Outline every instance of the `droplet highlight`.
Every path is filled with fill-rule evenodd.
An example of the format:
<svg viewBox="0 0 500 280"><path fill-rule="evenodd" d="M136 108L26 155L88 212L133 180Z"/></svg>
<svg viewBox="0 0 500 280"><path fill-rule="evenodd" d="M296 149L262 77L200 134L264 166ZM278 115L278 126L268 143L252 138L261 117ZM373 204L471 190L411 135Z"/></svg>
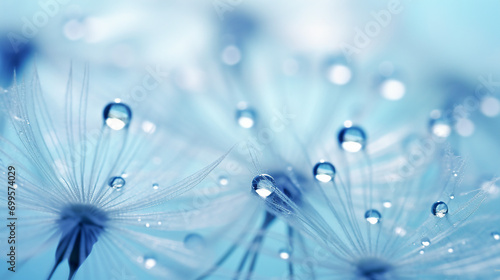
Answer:
<svg viewBox="0 0 500 280"><path fill-rule="evenodd" d="M331 163L327 162L319 162L314 166L313 171L314 178L318 181L325 183L332 181L334 179L336 172L335 168Z"/></svg>
<svg viewBox="0 0 500 280"><path fill-rule="evenodd" d="M132 114L131 109L125 104L117 102L113 102L115 103L110 103L104 108L103 113L103 117L106 125L114 130L120 130L124 128L128 127L131 120Z"/></svg>
<svg viewBox="0 0 500 280"><path fill-rule="evenodd" d="M355 126L345 127L339 132L338 136L338 140L339 144L343 150L353 153L357 152L361 150L365 147L366 141L366 135L363 129L359 127Z"/></svg>
<svg viewBox="0 0 500 280"><path fill-rule="evenodd" d="M432 206L431 211L434 216L441 218L445 217L448 212L448 208L447 204L441 201L436 201Z"/></svg>

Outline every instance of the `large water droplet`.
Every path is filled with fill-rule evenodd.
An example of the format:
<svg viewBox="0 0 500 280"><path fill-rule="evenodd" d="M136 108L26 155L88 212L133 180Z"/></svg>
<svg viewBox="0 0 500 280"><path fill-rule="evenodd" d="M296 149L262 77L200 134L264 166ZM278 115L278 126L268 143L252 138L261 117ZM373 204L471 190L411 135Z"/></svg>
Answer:
<svg viewBox="0 0 500 280"><path fill-rule="evenodd" d="M256 117L255 111L249 108L244 108L246 109L241 109L237 110L236 117L238 123L241 127L246 128L250 128L254 126L255 122L255 115Z"/></svg>
<svg viewBox="0 0 500 280"><path fill-rule="evenodd" d="M447 204L441 201L436 201L432 206L431 211L434 216L441 218L445 217L448 212L448 208Z"/></svg>
<svg viewBox="0 0 500 280"><path fill-rule="evenodd" d="M366 141L366 135L362 128L355 126L351 127L346 127L341 130L338 135L338 140L340 145L345 151L352 152L357 152L364 148Z"/></svg>
<svg viewBox="0 0 500 280"><path fill-rule="evenodd" d="M110 103L104 108L103 115L104 121L107 126L114 130L120 130L124 128L128 127L131 120L132 114L131 109L126 105L122 103L114 102L115 103Z"/></svg>
<svg viewBox="0 0 500 280"><path fill-rule="evenodd" d="M198 251L204 248L205 246L205 241L203 237L198 234L194 233L193 233L186 235L186 236L184 240L184 247L189 250Z"/></svg>
<svg viewBox="0 0 500 280"><path fill-rule="evenodd" d="M285 260L289 259L291 254L289 250L287 249L282 249L279 251L279 255L281 259Z"/></svg>
<svg viewBox="0 0 500 280"><path fill-rule="evenodd" d="M313 174L316 180L317 180L324 183L332 181L334 179L336 171L334 166L331 163L327 162L320 162L315 165L313 169Z"/></svg>
<svg viewBox="0 0 500 280"><path fill-rule="evenodd" d="M262 198L266 198L272 194L275 190L274 184L275 184L274 178L269 175L265 174L262 174L255 177L252 182L252 187L255 192Z"/></svg>
<svg viewBox="0 0 500 280"><path fill-rule="evenodd" d="M429 238L425 237L421 239L421 244L426 247L430 245L431 243Z"/></svg>
<svg viewBox="0 0 500 280"><path fill-rule="evenodd" d="M108 185L114 189L118 191L120 191L125 184L127 182L122 177L116 176L117 177L113 177L109 180Z"/></svg>
<svg viewBox="0 0 500 280"><path fill-rule="evenodd" d="M364 216L367 221L368 222L373 225L379 223L381 216L381 214L376 210L373 209L366 211Z"/></svg>
<svg viewBox="0 0 500 280"><path fill-rule="evenodd" d="M495 231L496 232L492 232L491 235L492 236L494 240L500 240L500 233Z"/></svg>

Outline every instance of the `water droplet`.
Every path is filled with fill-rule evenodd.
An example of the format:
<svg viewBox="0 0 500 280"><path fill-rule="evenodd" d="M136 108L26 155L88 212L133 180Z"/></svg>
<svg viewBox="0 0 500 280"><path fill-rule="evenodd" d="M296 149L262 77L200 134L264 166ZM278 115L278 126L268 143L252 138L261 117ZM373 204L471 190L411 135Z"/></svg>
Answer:
<svg viewBox="0 0 500 280"><path fill-rule="evenodd" d="M448 212L448 208L447 204L441 201L436 201L432 206L431 211L434 216L441 218L445 217Z"/></svg>
<svg viewBox="0 0 500 280"><path fill-rule="evenodd" d="M384 203L383 201L383 206L386 208L391 208L392 207L392 203L389 201L385 201Z"/></svg>
<svg viewBox="0 0 500 280"><path fill-rule="evenodd" d="M449 197L452 201L455 197L452 193Z"/></svg>
<svg viewBox="0 0 500 280"><path fill-rule="evenodd" d="M184 247L189 250L198 251L204 248L205 246L205 242L204 238L200 235L195 233L193 233L186 235L186 237L184 239Z"/></svg>
<svg viewBox="0 0 500 280"><path fill-rule="evenodd" d="M381 214L376 210L373 209L366 211L364 216L367 222L368 222L373 225L379 223L381 216Z"/></svg>
<svg viewBox="0 0 500 280"><path fill-rule="evenodd" d="M162 225L162 222L160 221L157 222L158 225Z"/></svg>
<svg viewBox="0 0 500 280"><path fill-rule="evenodd" d="M156 266L157 262L155 258L151 256L146 256L142 259L144 260L143 262L144 266L146 269L150 269Z"/></svg>
<svg viewBox="0 0 500 280"><path fill-rule="evenodd" d="M443 118L440 116L441 114L440 112L436 113L434 111L434 116L439 116L436 118L431 118L430 122L429 123L431 133L436 136L440 138L446 138L450 135L452 130L451 123L448 119Z"/></svg>
<svg viewBox="0 0 500 280"><path fill-rule="evenodd" d="M430 245L431 243L429 238L425 237L421 239L421 244L426 247Z"/></svg>
<svg viewBox="0 0 500 280"><path fill-rule="evenodd" d="M149 225L151 224L147 223L144 225L148 228L151 226Z"/></svg>
<svg viewBox="0 0 500 280"><path fill-rule="evenodd" d="M139 223L140 222L143 220L140 218L137 219Z"/></svg>
<svg viewBox="0 0 500 280"><path fill-rule="evenodd" d="M398 80L394 79L387 79L383 81L382 81L379 87L380 94L386 99L391 100L398 100L402 98L405 94L406 90L404 83Z"/></svg>
<svg viewBox="0 0 500 280"><path fill-rule="evenodd" d="M274 184L275 184L274 178L269 175L265 174L262 174L255 177L252 182L252 187L255 192L262 198L266 198L272 194L275 190Z"/></svg>
<svg viewBox="0 0 500 280"><path fill-rule="evenodd" d="M366 141L366 134L361 128L356 126L346 127L341 130L338 135L338 140L341 147L346 151L354 153L359 151L364 148Z"/></svg>
<svg viewBox="0 0 500 280"><path fill-rule="evenodd" d="M453 253L454 251L454 249L453 248L449 248L448 251L449 253Z"/></svg>
<svg viewBox="0 0 500 280"><path fill-rule="evenodd" d="M152 188L153 186L154 191L155 190L159 189L159 184L157 183L153 183Z"/></svg>
<svg viewBox="0 0 500 280"><path fill-rule="evenodd" d="M242 127L245 128L250 128L254 126L255 122L255 115L256 117L255 111L249 108L244 108L246 109L241 109L237 110L236 116L238 124Z"/></svg>
<svg viewBox="0 0 500 280"><path fill-rule="evenodd" d="M421 255L423 255L425 253L424 250L420 250L419 253Z"/></svg>
<svg viewBox="0 0 500 280"><path fill-rule="evenodd" d="M229 181L228 182L228 178L224 176L220 176L219 179L219 184L223 186L227 185Z"/></svg>
<svg viewBox="0 0 500 280"><path fill-rule="evenodd" d="M331 163L327 162L320 162L315 165L313 169L313 174L316 180L317 180L324 183L332 181L334 179L336 172L335 168Z"/></svg>
<svg viewBox="0 0 500 280"><path fill-rule="evenodd" d="M118 191L124 186L126 182L125 181L122 177L116 176L114 177L113 177L109 180L108 185L114 189Z"/></svg>
<svg viewBox="0 0 500 280"><path fill-rule="evenodd" d="M500 233L495 231L496 232L492 232L491 235L492 236L494 240L500 240Z"/></svg>
<svg viewBox="0 0 500 280"><path fill-rule="evenodd" d="M120 130L124 128L128 127L131 120L132 114L131 109L126 105L122 103L118 103L110 103L104 108L103 115L104 121L107 126L114 130Z"/></svg>
<svg viewBox="0 0 500 280"><path fill-rule="evenodd" d="M289 259L291 254L290 253L288 249L282 249L279 251L279 255L281 259L285 260Z"/></svg>
<svg viewBox="0 0 500 280"><path fill-rule="evenodd" d="M407 232L406 230L400 227L396 227L395 229L395 233L400 236L405 236Z"/></svg>

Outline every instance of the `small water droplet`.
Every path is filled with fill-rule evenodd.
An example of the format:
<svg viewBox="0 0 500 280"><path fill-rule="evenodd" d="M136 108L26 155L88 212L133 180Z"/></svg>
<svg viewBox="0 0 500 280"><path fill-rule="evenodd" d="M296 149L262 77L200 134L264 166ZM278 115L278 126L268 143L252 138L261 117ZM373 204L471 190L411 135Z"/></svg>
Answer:
<svg viewBox="0 0 500 280"><path fill-rule="evenodd" d="M159 189L159 184L157 183L153 183L152 188L153 186L154 191L155 190Z"/></svg>
<svg viewBox="0 0 500 280"><path fill-rule="evenodd" d="M454 251L454 249L453 248L449 248L448 251L448 253L453 253Z"/></svg>
<svg viewBox="0 0 500 280"><path fill-rule="evenodd" d="M124 128L128 127L131 120L132 114L131 110L128 105L122 103L118 103L110 103L104 108L103 113L103 117L106 125L114 130L120 130Z"/></svg>
<svg viewBox="0 0 500 280"><path fill-rule="evenodd" d="M373 225L379 223L381 216L381 214L376 210L373 209L366 211L364 216L367 222L368 222Z"/></svg>
<svg viewBox="0 0 500 280"><path fill-rule="evenodd" d="M331 163L327 162L319 162L314 166L313 170L313 174L316 180L326 183L331 181L334 179L336 172L335 168Z"/></svg>
<svg viewBox="0 0 500 280"><path fill-rule="evenodd" d="M345 65L337 63L330 66L327 71L328 71L327 75L330 82L337 85L343 85L348 84L352 77L352 72L350 68Z"/></svg>
<svg viewBox="0 0 500 280"><path fill-rule="evenodd" d="M364 131L360 127L354 126L349 127L345 127L339 132L338 136L338 140L341 147L346 151L354 153L359 151L363 149L366 143L366 135Z"/></svg>
<svg viewBox="0 0 500 280"><path fill-rule="evenodd" d="M186 237L184 239L184 247L189 250L198 251L204 248L205 246L205 242L204 238L200 235L195 233L193 233L186 235Z"/></svg>
<svg viewBox="0 0 500 280"><path fill-rule="evenodd" d="M285 260L289 259L291 254L289 250L287 249L282 249L279 251L279 255L281 259Z"/></svg>
<svg viewBox="0 0 500 280"><path fill-rule="evenodd" d="M144 225L148 228L151 226L149 225L151 224L147 223Z"/></svg>
<svg viewBox="0 0 500 280"><path fill-rule="evenodd" d="M383 201L383 206L386 208L391 208L392 207L392 203L389 201L385 201L384 203Z"/></svg>
<svg viewBox="0 0 500 280"><path fill-rule="evenodd" d="M447 204L441 201L436 201L432 206L431 211L434 216L441 218L445 217L448 212L448 208Z"/></svg>
<svg viewBox="0 0 500 280"><path fill-rule="evenodd" d="M496 232L492 232L491 235L492 236L494 240L500 240L500 233L495 231Z"/></svg>
<svg viewBox="0 0 500 280"><path fill-rule="evenodd" d="M256 114L254 110L249 108L244 108L246 109L241 109L237 110L236 114L236 118L239 125L240 126L244 128L250 128L254 126L255 122Z"/></svg>
<svg viewBox="0 0 500 280"><path fill-rule="evenodd" d="M118 191L122 189L124 186L126 182L125 181L122 177L116 176L114 177L113 177L109 180L108 185L114 189Z"/></svg>
<svg viewBox="0 0 500 280"><path fill-rule="evenodd" d="M158 225L162 225L162 222L160 221L157 222Z"/></svg>
<svg viewBox="0 0 500 280"><path fill-rule="evenodd" d="M455 197L452 193L449 197L452 201Z"/></svg>
<svg viewBox="0 0 500 280"><path fill-rule="evenodd" d="M143 220L140 218L137 219L139 223L140 222Z"/></svg>
<svg viewBox="0 0 500 280"><path fill-rule="evenodd" d="M421 255L423 255L425 253L424 250L420 250L419 253Z"/></svg>
<svg viewBox="0 0 500 280"><path fill-rule="evenodd" d="M425 237L421 239L421 244L425 247L429 246L431 243L429 238Z"/></svg>
<svg viewBox="0 0 500 280"><path fill-rule="evenodd" d="M274 178L271 176L266 174L262 174L255 177L254 178L252 182L252 187L255 192L256 193L262 198L266 198L272 194L275 190L274 184L275 184Z"/></svg>
<svg viewBox="0 0 500 280"><path fill-rule="evenodd" d="M144 266L146 269L150 269L157 265L157 261L154 257L150 256L146 256L142 259L144 260L143 262Z"/></svg>

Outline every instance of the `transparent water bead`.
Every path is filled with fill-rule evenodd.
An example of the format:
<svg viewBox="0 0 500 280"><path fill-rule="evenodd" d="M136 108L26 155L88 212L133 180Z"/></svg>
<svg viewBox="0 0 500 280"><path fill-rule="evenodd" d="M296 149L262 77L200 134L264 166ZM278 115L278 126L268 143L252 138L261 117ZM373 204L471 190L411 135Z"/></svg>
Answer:
<svg viewBox="0 0 500 280"><path fill-rule="evenodd" d="M284 260L285 260L289 259L291 254L289 250L287 249L281 249L279 252L279 257Z"/></svg>
<svg viewBox="0 0 500 280"><path fill-rule="evenodd" d="M441 218L445 217L448 212L448 208L447 204L441 201L436 201L432 206L431 211L434 216Z"/></svg>
<svg viewBox="0 0 500 280"><path fill-rule="evenodd" d="M153 186L154 191L155 190L159 189L159 184L157 183L153 183L152 188Z"/></svg>
<svg viewBox="0 0 500 280"><path fill-rule="evenodd" d="M255 119L256 115L255 111L249 108L244 108L246 109L241 109L237 110L236 114L236 118L239 126L243 127L244 128L249 128L253 127L255 123Z"/></svg>
<svg viewBox="0 0 500 280"><path fill-rule="evenodd" d="M265 174L262 174L255 177L252 182L252 187L255 192L262 198L266 198L272 194L275 190L275 182L273 177L269 175Z"/></svg>
<svg viewBox="0 0 500 280"><path fill-rule="evenodd" d="M366 135L363 129L359 127L355 126L345 127L339 132L338 137L339 145L346 151L354 153L360 151L365 147L366 141Z"/></svg>
<svg viewBox="0 0 500 280"><path fill-rule="evenodd" d="M184 246L186 249L195 251L198 250L198 251L204 248L205 246L205 242L204 238L200 235L195 233L193 233L186 235L186 237L184 239Z"/></svg>
<svg viewBox="0 0 500 280"><path fill-rule="evenodd" d="M122 189L124 186L126 182L123 178L119 176L114 176L116 177L113 177L109 180L108 185L112 188L118 191Z"/></svg>
<svg viewBox="0 0 500 280"><path fill-rule="evenodd" d="M103 117L106 125L114 130L120 130L124 128L128 127L131 120L132 114L131 109L125 104L117 102L113 102L108 104L103 111Z"/></svg>
<svg viewBox="0 0 500 280"><path fill-rule="evenodd" d="M381 218L381 214L376 210L373 209L366 211L364 216L367 222L373 225L379 223L379 222Z"/></svg>
<svg viewBox="0 0 500 280"><path fill-rule="evenodd" d="M314 178L319 181L322 182L326 183L331 181L334 179L336 172L335 168L331 163L327 162L319 162L314 166L313 171Z"/></svg>
<svg viewBox="0 0 500 280"><path fill-rule="evenodd" d="M219 184L222 186L224 186L228 184L229 182L228 178L224 176L220 176L219 179Z"/></svg>
<svg viewBox="0 0 500 280"><path fill-rule="evenodd" d="M421 244L425 247L429 246L431 243L429 238L425 237L421 239Z"/></svg>
<svg viewBox="0 0 500 280"><path fill-rule="evenodd" d="M495 231L496 232L492 232L491 235L492 236L494 240L500 240L500 233Z"/></svg>

